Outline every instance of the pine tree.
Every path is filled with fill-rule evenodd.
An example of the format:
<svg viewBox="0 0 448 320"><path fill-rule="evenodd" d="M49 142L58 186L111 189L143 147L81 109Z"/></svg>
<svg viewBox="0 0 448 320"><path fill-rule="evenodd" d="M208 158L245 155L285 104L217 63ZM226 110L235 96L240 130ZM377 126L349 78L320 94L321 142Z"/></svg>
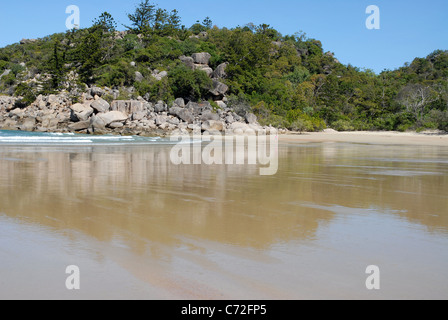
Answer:
<svg viewBox="0 0 448 320"><path fill-rule="evenodd" d="M149 0L142 0L135 10L134 14L128 14L128 18L132 23L132 27L126 27L136 33L140 33L145 34L151 31L155 21L156 15L156 5L151 4Z"/></svg>

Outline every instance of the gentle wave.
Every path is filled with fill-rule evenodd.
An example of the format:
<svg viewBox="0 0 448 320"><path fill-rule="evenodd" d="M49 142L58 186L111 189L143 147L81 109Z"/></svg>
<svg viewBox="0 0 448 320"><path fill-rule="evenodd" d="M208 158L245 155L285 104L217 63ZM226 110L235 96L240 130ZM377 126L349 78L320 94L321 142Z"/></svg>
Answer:
<svg viewBox="0 0 448 320"><path fill-rule="evenodd" d="M64 145L101 145L105 146L112 145L134 145L157 144L189 144L200 143L200 140L177 140L173 141L169 138L152 137L107 135L101 136L97 136L81 134L67 133L44 133L20 131L4 131L0 130L0 145L42 145L46 146L57 145L57 146Z"/></svg>

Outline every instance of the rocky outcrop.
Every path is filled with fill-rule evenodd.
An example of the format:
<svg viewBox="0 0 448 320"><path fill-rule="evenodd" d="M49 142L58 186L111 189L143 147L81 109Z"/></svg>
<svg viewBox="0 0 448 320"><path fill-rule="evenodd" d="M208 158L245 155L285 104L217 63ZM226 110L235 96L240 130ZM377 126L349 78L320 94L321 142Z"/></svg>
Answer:
<svg viewBox="0 0 448 320"><path fill-rule="evenodd" d="M217 80L213 80L212 89L210 89L210 93L216 97L224 97L225 93L226 94L229 89L229 87L223 83Z"/></svg>
<svg viewBox="0 0 448 320"><path fill-rule="evenodd" d="M212 78L218 79L222 79L227 77L227 75L225 71L227 66L228 66L228 63L222 63L216 68L212 75Z"/></svg>
<svg viewBox="0 0 448 320"><path fill-rule="evenodd" d="M205 52L200 52L202 53L194 53L192 54L192 58L194 61L194 63L202 65L208 65L210 60L211 56L209 53Z"/></svg>
<svg viewBox="0 0 448 320"><path fill-rule="evenodd" d="M16 104L17 98L6 96L0 96L0 111L9 111L15 108L16 108Z"/></svg>
<svg viewBox="0 0 448 320"><path fill-rule="evenodd" d="M21 45L33 43L37 41L37 39L22 39L20 42Z"/></svg>
<svg viewBox="0 0 448 320"><path fill-rule="evenodd" d="M214 71L209 65L211 57L210 53L204 52L199 53L193 53L191 57L182 56L178 58L186 65L186 66L192 70L201 70L207 73L208 76L214 79L224 79L227 75L225 70L229 63L221 63Z"/></svg>
<svg viewBox="0 0 448 320"><path fill-rule="evenodd" d="M128 116L123 113L119 111L110 111L110 112L99 114L96 116L103 122L105 126L109 126L114 123L124 123L128 118Z"/></svg>
<svg viewBox="0 0 448 320"><path fill-rule="evenodd" d="M192 70L194 70L194 59L192 57L182 56L178 58L186 65L184 66L186 66Z"/></svg>
<svg viewBox="0 0 448 320"><path fill-rule="evenodd" d="M148 111L149 112L153 110L151 103L145 102L147 101L129 100L120 100L116 101L111 102L111 110L114 111L119 111L128 116L129 117L138 112Z"/></svg>
<svg viewBox="0 0 448 320"><path fill-rule="evenodd" d="M255 115L249 113L242 117L229 108L224 101L220 100L213 105L208 102L200 102L186 101L182 98L178 98L169 104L163 100L153 104L140 97L136 100L114 100L109 103L104 97L109 96L110 89L93 87L86 91L79 102L73 103L66 92L57 95L39 96L30 106L25 106L20 103L20 98L5 96L0 96L0 129L20 130L46 132L72 132L98 134L166 135L173 133L186 134L194 130L201 130L212 134L218 132L225 132L229 134L244 134L263 133L271 129L259 126ZM217 95L222 95L229 89L225 85L214 79L214 89Z"/></svg>
<svg viewBox="0 0 448 320"><path fill-rule="evenodd" d="M109 111L110 109L110 104L105 100L101 98L96 99L98 100L93 101L90 105L90 107L94 109L96 113L104 113Z"/></svg>
<svg viewBox="0 0 448 320"><path fill-rule="evenodd" d="M90 103L82 104L78 103L73 105L70 108L72 112L71 115L71 120L74 122L79 122L87 121L93 113L94 109L90 107Z"/></svg>
<svg viewBox="0 0 448 320"><path fill-rule="evenodd" d="M160 71L156 69L152 71L151 75L155 80L160 81L164 78L168 76L168 72L166 71Z"/></svg>

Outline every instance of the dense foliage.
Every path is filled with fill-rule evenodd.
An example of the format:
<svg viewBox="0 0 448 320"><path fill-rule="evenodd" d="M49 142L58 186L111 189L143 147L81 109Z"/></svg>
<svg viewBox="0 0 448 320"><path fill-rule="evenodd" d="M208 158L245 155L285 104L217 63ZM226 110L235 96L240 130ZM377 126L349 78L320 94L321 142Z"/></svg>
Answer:
<svg viewBox="0 0 448 320"><path fill-rule="evenodd" d="M258 26L251 24L231 29L215 27L208 17L188 28L182 25L177 10L169 12L145 0L128 17L130 21L127 32L118 32L113 17L106 12L94 21L90 28L68 31L64 34L55 34L36 41L10 45L0 50L0 93L25 97L24 101L30 103L36 95L65 90L74 95L84 91L86 84L118 89L122 98L142 96L154 101L161 99L167 101L180 97L194 100L209 99L207 94L212 82L204 71L187 69L178 58L183 55L189 56L196 52L207 52L211 54L210 66L214 69L223 62L228 62L224 81L229 87L229 104L246 111L250 110L258 115L261 123L303 131L319 130L329 127L339 130L367 130L448 129L448 51L435 51L425 58L419 58L397 70L385 71L378 75L370 71L340 64L331 53L324 53L320 41L308 38L302 33L284 36L266 24ZM168 77L157 79L151 76L154 70L168 72ZM136 80L136 71L144 78Z"/></svg>

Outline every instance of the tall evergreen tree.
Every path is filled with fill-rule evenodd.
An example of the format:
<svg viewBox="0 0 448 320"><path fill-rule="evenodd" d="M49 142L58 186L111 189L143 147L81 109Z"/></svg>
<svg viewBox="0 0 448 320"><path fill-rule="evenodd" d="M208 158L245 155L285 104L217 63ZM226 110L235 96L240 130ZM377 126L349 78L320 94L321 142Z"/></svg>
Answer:
<svg viewBox="0 0 448 320"><path fill-rule="evenodd" d="M134 14L128 14L128 17L131 22L131 27L126 27L136 33L140 33L144 34L149 32L154 25L156 16L156 5L152 4L149 0L142 0L140 4L136 8Z"/></svg>

